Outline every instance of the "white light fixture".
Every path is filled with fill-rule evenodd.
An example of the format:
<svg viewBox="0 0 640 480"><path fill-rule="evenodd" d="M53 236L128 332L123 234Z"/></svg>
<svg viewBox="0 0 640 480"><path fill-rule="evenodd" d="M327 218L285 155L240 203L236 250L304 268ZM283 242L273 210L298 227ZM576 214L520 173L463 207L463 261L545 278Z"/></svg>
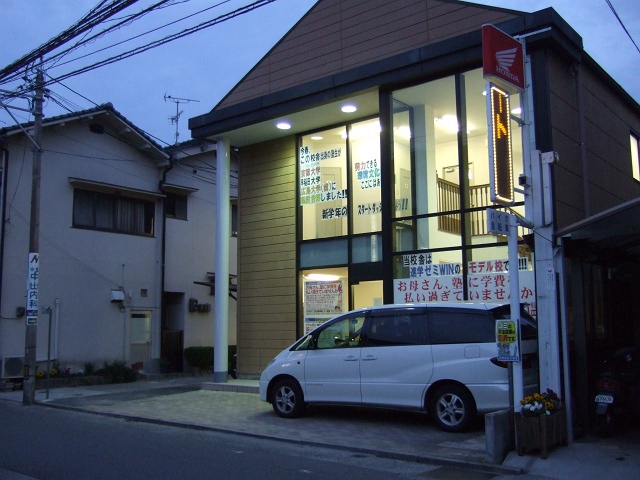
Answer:
<svg viewBox="0 0 640 480"><path fill-rule="evenodd" d="M395 134L396 134L406 139L410 139L411 137L411 130L409 126L407 125L402 125L394 129Z"/></svg>
<svg viewBox="0 0 640 480"><path fill-rule="evenodd" d="M312 141L313 140L316 141L323 140L323 137L319 135L315 135L310 137Z"/></svg>
<svg viewBox="0 0 640 480"><path fill-rule="evenodd" d="M335 281L339 279L340 277L336 275L322 274L310 274L305 276L306 280L317 281Z"/></svg>
<svg viewBox="0 0 640 480"><path fill-rule="evenodd" d="M522 114L522 110L521 107L516 107L511 110L511 113L515 115L520 115Z"/></svg>
<svg viewBox="0 0 640 480"><path fill-rule="evenodd" d="M459 130L459 126L456 115L443 115L435 118L435 123L441 128L449 132L453 133L457 133ZM472 130L472 126L468 122L467 127L467 134Z"/></svg>
<svg viewBox="0 0 640 480"><path fill-rule="evenodd" d="M355 105L351 104L346 104L341 107L341 111L345 113L352 113L357 111L357 107Z"/></svg>
<svg viewBox="0 0 640 480"><path fill-rule="evenodd" d="M283 130L287 130L291 128L291 124L289 122L285 121L279 121L276 125L277 128Z"/></svg>

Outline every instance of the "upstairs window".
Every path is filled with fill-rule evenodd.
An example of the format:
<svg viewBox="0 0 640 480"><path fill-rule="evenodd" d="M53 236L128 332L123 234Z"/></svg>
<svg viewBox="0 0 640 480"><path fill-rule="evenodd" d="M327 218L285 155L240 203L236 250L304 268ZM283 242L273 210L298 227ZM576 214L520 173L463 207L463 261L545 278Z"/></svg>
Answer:
<svg viewBox="0 0 640 480"><path fill-rule="evenodd" d="M171 218L182 220L187 220L187 206L188 204L187 199L187 195L183 194L167 192L165 202L165 211L166 217Z"/></svg>
<svg viewBox="0 0 640 480"><path fill-rule="evenodd" d="M143 199L83 189L74 188L73 217L73 227L80 228L146 236L152 236L154 232L155 202Z"/></svg>

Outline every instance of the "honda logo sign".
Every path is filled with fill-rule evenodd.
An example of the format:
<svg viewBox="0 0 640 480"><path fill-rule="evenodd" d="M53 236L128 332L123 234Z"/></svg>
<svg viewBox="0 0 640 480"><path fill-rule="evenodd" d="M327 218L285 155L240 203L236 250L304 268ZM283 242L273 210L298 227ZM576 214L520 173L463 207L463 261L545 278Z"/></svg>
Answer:
<svg viewBox="0 0 640 480"><path fill-rule="evenodd" d="M524 58L523 45L517 40L506 34L492 25L483 25L482 30L483 72L484 78L493 83L499 86L509 93L517 93L525 89L524 68Z"/></svg>

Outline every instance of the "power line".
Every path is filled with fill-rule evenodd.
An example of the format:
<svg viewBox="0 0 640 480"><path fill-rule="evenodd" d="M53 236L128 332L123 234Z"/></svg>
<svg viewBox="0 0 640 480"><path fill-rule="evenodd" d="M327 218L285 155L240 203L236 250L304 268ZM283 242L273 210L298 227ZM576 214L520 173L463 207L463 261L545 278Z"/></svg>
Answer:
<svg viewBox="0 0 640 480"><path fill-rule="evenodd" d="M63 80L95 69L139 54L165 44L192 34L204 29L229 20L236 17L250 12L256 9L276 1L277 0L258 0L253 3L200 24L182 31L133 49L123 53L106 59L59 76L58 79Z"/></svg>
<svg viewBox="0 0 640 480"><path fill-rule="evenodd" d="M75 24L44 44L1 70L0 71L0 78L4 78L9 74L31 64L43 56L68 42L72 39L89 30L103 21L137 2L139 0L112 0L106 7L100 8L105 2L104 1L95 7Z"/></svg>
<svg viewBox="0 0 640 480"><path fill-rule="evenodd" d="M606 0L607 5L608 5L616 18L631 41L635 47L638 52L640 53L640 49L634 40L619 16L617 13L610 0Z"/></svg>

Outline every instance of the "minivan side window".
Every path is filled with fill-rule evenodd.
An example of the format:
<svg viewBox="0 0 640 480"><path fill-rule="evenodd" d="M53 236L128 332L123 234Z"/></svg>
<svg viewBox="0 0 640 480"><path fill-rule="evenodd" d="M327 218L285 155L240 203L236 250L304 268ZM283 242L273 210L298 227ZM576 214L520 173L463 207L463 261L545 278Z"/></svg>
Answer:
<svg viewBox="0 0 640 480"><path fill-rule="evenodd" d="M460 311L428 311L429 325L429 333L432 344L489 343L495 343L495 323L491 316L481 313L475 313Z"/></svg>
<svg viewBox="0 0 640 480"><path fill-rule="evenodd" d="M325 349L351 347L356 347L360 345L361 332L365 319L363 314L358 316L349 316L330 323L324 328L317 333L316 340L316 348L321 349Z"/></svg>
<svg viewBox="0 0 640 480"><path fill-rule="evenodd" d="M426 343L426 319L424 313L403 313L398 312L385 315L377 315L370 317L367 333L363 346L391 346L414 345L421 345Z"/></svg>

